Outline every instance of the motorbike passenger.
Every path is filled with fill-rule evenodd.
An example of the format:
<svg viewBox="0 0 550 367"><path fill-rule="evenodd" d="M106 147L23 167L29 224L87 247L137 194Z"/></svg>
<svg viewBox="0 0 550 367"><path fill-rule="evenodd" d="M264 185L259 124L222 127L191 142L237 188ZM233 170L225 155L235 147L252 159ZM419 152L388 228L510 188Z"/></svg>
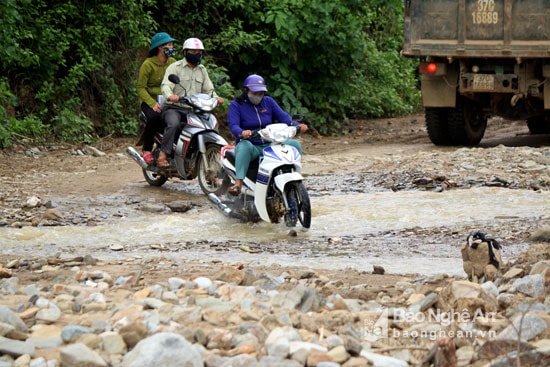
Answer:
<svg viewBox="0 0 550 367"><path fill-rule="evenodd" d="M163 168L168 168L170 164L167 157L172 154L172 147L178 133L185 124L190 107L183 103L179 103L180 96L188 96L200 93L216 96L219 104L223 104L224 99L215 95L214 86L209 77L206 67L201 65L204 49L202 41L197 38L189 38L183 44L183 52L184 58L175 62L168 67L161 85L162 92L165 99L165 103L162 117L166 125L160 152L156 167ZM172 83L167 77L172 74L178 75L180 81L179 85Z"/></svg>
<svg viewBox="0 0 550 367"><path fill-rule="evenodd" d="M251 74L244 80L242 92L230 103L227 120L228 125L235 137L236 142L235 157L236 180L234 185L228 189L229 193L236 196L240 194L243 182L250 164L255 159L261 156L264 148L271 144L260 138L253 138L249 139L253 130L259 130L276 121L292 126L299 126L301 133L307 132L308 126L291 120L291 116L280 107L272 97L265 95L267 88L264 78L259 75ZM299 141L292 139L286 143L293 146L302 154L302 148Z"/></svg>
<svg viewBox="0 0 550 367"><path fill-rule="evenodd" d="M162 106L158 98L162 94L161 89L161 84L166 70L168 66L177 60L173 57L175 54L174 43L175 39L165 32L160 32L152 36L148 56L140 66L138 77L137 86L141 109L147 119L147 123L143 135L143 146L141 155L145 162L149 164L154 162L154 158L151 152L154 142L154 136L155 132L163 130L164 126L161 118Z"/></svg>

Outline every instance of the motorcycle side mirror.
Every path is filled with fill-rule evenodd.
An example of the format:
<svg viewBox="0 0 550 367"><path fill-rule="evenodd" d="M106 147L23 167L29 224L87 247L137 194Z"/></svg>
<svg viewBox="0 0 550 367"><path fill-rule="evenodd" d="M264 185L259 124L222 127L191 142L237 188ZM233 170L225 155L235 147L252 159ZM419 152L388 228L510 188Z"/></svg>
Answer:
<svg viewBox="0 0 550 367"><path fill-rule="evenodd" d="M177 75L173 74L171 74L168 76L168 80L173 83L175 84L179 84L180 83L180 79Z"/></svg>
<svg viewBox="0 0 550 367"><path fill-rule="evenodd" d="M177 75L173 74L171 74L168 76L168 80L173 83L176 84L180 85L184 90L185 94L185 96L187 96L187 92L185 88L180 84L180 79Z"/></svg>
<svg viewBox="0 0 550 367"><path fill-rule="evenodd" d="M225 76L219 79L218 80L216 84L218 85L216 86L220 86L224 84L224 82L225 84L227 80L227 76Z"/></svg>
<svg viewBox="0 0 550 367"><path fill-rule="evenodd" d="M305 116L301 114L296 114L292 115L292 120L296 121L300 121L304 119Z"/></svg>

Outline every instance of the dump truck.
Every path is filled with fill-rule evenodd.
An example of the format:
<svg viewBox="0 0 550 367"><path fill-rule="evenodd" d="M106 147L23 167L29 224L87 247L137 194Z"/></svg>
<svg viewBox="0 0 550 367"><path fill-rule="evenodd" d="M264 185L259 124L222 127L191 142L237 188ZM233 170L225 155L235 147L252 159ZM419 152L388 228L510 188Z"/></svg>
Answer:
<svg viewBox="0 0 550 367"><path fill-rule="evenodd" d="M435 145L451 145L474 146L482 140L489 119L497 116L507 120L525 120L531 134L550 133L550 0L404 0L404 38L402 56L419 59L420 86L425 115L426 127L429 138Z"/></svg>

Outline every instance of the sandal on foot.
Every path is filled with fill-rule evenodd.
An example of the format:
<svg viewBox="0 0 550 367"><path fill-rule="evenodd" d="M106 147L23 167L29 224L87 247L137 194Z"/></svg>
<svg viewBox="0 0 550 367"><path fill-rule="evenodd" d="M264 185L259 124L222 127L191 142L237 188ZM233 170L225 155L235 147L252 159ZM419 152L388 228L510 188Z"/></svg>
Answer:
<svg viewBox="0 0 550 367"><path fill-rule="evenodd" d="M154 157L151 152L147 151L142 151L141 155L144 161L148 164L150 164L154 162Z"/></svg>
<svg viewBox="0 0 550 367"><path fill-rule="evenodd" d="M163 159L161 158L157 160L157 164L156 164L158 168L169 168L170 166L170 164L167 159Z"/></svg>
<svg viewBox="0 0 550 367"><path fill-rule="evenodd" d="M234 196L236 196L240 195L241 191L241 187L236 185L229 187L228 189L228 193Z"/></svg>
<svg viewBox="0 0 550 367"><path fill-rule="evenodd" d="M170 168L170 163L166 160L158 160L157 163L157 167L160 168Z"/></svg>

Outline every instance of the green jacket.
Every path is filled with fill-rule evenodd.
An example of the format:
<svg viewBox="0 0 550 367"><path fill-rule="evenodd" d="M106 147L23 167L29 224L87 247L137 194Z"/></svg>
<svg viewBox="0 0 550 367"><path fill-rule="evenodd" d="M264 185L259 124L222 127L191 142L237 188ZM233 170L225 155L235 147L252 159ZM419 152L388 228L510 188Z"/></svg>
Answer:
<svg viewBox="0 0 550 367"><path fill-rule="evenodd" d="M166 65L162 65L156 55L145 59L141 66L139 71L137 87L140 103L144 102L152 109L157 101L157 96L162 94L160 86L166 70L170 64L174 63L176 59L172 57L168 58Z"/></svg>
<svg viewBox="0 0 550 367"><path fill-rule="evenodd" d="M190 96L196 94L203 93L217 97L217 95L214 90L214 86L208 74L206 67L200 64L192 69L184 58L175 62L168 68L161 85L162 92L165 101L165 105L171 105L175 106L186 107L186 105L181 103L175 103L168 101L168 96L175 94L179 96ZM180 85L176 85L168 80L169 74L176 74L180 79Z"/></svg>

